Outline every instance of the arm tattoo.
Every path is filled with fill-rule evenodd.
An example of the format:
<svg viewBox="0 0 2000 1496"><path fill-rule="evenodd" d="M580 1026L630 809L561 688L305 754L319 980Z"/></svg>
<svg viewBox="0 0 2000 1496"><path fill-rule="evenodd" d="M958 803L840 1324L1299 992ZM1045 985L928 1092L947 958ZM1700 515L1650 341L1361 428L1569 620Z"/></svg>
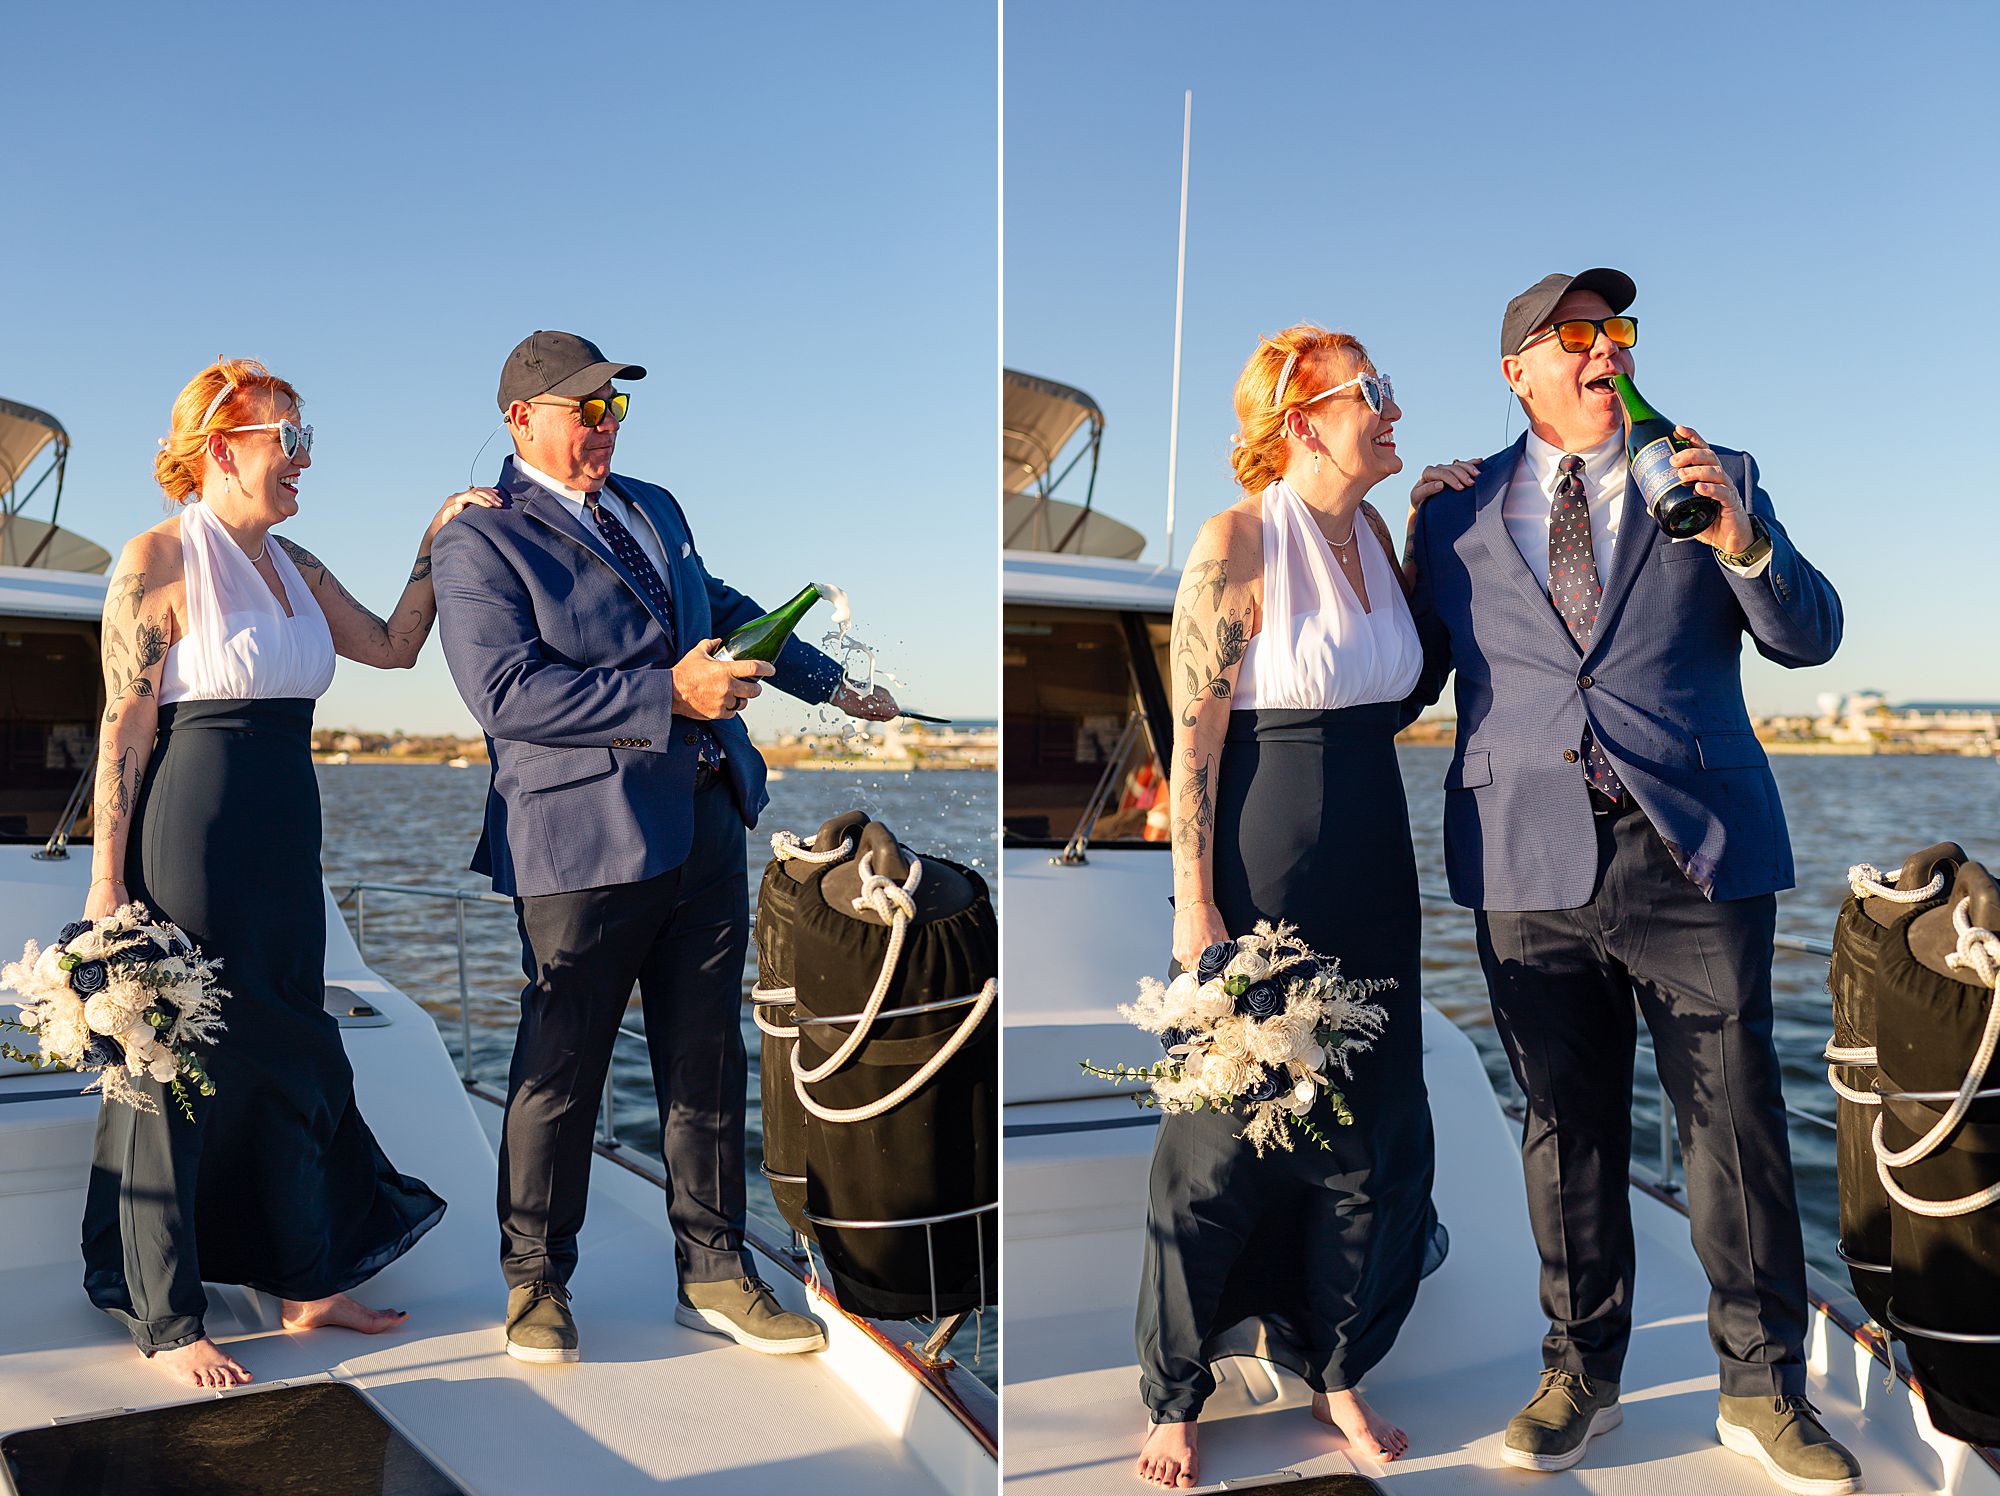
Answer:
<svg viewBox="0 0 2000 1496"><path fill-rule="evenodd" d="M128 746L120 752L116 759L104 766L99 777L95 836L106 840L129 814L135 801L139 785L139 772L136 767L137 749Z"/></svg>
<svg viewBox="0 0 2000 1496"><path fill-rule="evenodd" d="M432 574L432 561L429 555L418 557L408 580L411 584L427 579Z"/></svg>
<svg viewBox="0 0 2000 1496"><path fill-rule="evenodd" d="M109 602L112 607L122 604L128 605L132 615L136 618L148 590L144 573L136 571L119 574L111 584Z"/></svg>
<svg viewBox="0 0 2000 1496"><path fill-rule="evenodd" d="M1175 663L1179 667L1185 702L1181 715L1182 725L1192 729L1199 704L1208 698L1227 699L1232 692L1225 673L1240 661L1248 645L1248 610L1235 614L1220 611L1227 582L1226 562L1218 560L1191 567L1182 588L1175 642ZM1206 631L1198 614L1205 612L1214 616Z"/></svg>
<svg viewBox="0 0 2000 1496"><path fill-rule="evenodd" d="M382 619L375 615L355 598L312 552L284 538L278 537L278 544L283 548L316 593L325 584L330 582L337 595L347 604L386 636L387 628Z"/></svg>
<svg viewBox="0 0 2000 1496"><path fill-rule="evenodd" d="M1211 786L1212 756L1198 763L1191 748L1185 757L1187 775L1181 797L1187 806L1176 822L1174 830L1174 846L1184 855L1197 859L1206 853L1208 832L1213 822L1213 798Z"/></svg>

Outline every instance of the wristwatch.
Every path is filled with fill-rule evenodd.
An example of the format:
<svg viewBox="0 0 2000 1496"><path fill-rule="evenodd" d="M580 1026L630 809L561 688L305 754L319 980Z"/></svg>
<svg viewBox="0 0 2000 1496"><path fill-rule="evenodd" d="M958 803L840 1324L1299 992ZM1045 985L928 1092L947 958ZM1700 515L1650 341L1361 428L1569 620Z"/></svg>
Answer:
<svg viewBox="0 0 2000 1496"><path fill-rule="evenodd" d="M1723 552L1718 548L1715 552L1716 560L1724 566L1740 569L1754 565L1770 552L1772 544L1768 531L1760 517L1752 515L1750 521L1753 534L1751 541L1743 552L1732 554Z"/></svg>

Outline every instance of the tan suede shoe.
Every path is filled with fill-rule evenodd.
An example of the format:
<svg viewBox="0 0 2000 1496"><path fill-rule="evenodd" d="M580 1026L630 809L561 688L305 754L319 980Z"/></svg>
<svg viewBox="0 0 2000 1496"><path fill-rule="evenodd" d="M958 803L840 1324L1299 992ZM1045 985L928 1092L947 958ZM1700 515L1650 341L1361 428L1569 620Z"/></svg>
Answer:
<svg viewBox="0 0 2000 1496"><path fill-rule="evenodd" d="M759 1279L749 1277L708 1283L683 1283L674 1316L684 1327L729 1337L740 1344L768 1354L791 1354L821 1350L826 1343L823 1325L811 1317L783 1310L768 1285Z"/></svg>
<svg viewBox="0 0 2000 1496"><path fill-rule="evenodd" d="M510 1288L506 1316L506 1349L509 1356L524 1362L542 1364L580 1361L579 1335L568 1305L570 1294L564 1286L545 1280Z"/></svg>
<svg viewBox="0 0 2000 1496"><path fill-rule="evenodd" d="M1861 1470L1854 1456L1828 1433L1816 1416L1818 1411L1803 1395L1738 1397L1724 1395L1719 1398L1718 1434L1724 1447L1758 1461L1776 1484L1797 1496L1846 1496L1861 1489Z"/></svg>
<svg viewBox="0 0 2000 1496"><path fill-rule="evenodd" d="M1551 1367L1543 1372L1538 1392L1508 1425L1502 1450L1503 1461L1517 1468L1539 1471L1557 1471L1570 1468L1582 1460L1592 1438L1623 1423L1618 1384Z"/></svg>

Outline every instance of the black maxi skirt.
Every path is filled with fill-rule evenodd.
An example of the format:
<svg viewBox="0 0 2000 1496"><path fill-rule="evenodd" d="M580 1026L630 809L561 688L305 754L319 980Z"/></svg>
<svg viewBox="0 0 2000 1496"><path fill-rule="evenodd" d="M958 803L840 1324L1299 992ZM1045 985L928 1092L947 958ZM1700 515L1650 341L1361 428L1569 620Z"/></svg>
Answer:
<svg viewBox="0 0 2000 1496"><path fill-rule="evenodd" d="M1255 1354L1293 1369L1317 1392L1351 1388L1388 1352L1413 1303L1420 1278L1442 1260L1445 1239L1431 1202L1435 1147L1423 1073L1419 990L1420 911L1405 797L1393 743L1400 706L1388 701L1329 711L1233 711L1220 760L1214 821L1213 894L1230 935L1246 934L1261 919L1289 921L1321 956L1339 959L1345 978L1392 978L1397 985L1374 996L1390 1013L1387 1028L1371 1050L1354 1058L1352 1080L1334 1079L1356 1117L1351 1127L1337 1124L1324 1097L1307 1117L1333 1144L1330 1153L1297 1132L1292 1151L1268 1148L1261 1159L1239 1136L1246 1119L1206 1112L1163 1116L1155 1144L1137 1331L1142 1396L1155 1422L1193 1421L1216 1385L1209 1363L1229 1354Z"/></svg>
<svg viewBox="0 0 2000 1496"><path fill-rule="evenodd" d="M146 1354L179 1348L202 1338L206 1281L242 1284L291 1300L313 1300L349 1290L401 1255L441 1218L446 1204L423 1183L394 1170L359 1113L338 1023L324 1008L325 907L320 868L321 812L310 753L311 699L181 701L160 707L158 735L136 808L124 875L129 892L220 960L225 1031L203 1058L217 1094L193 1097L194 1122L182 1115L168 1088L144 1078L134 1081L160 1105L156 1115L109 1103L100 1110L82 1236L86 1290L92 1302L123 1323Z"/></svg>

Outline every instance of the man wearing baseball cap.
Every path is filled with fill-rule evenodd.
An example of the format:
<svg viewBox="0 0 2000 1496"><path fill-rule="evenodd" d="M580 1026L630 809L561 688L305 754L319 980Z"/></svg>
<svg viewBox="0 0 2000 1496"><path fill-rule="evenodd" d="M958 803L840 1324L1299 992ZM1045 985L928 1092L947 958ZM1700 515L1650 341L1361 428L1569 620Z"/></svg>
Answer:
<svg viewBox="0 0 2000 1496"><path fill-rule="evenodd" d="M1409 558L1428 665L1419 700L1435 700L1454 671L1459 739L1446 778L1446 860L1454 900L1472 909L1496 1023L1528 1105L1522 1152L1548 1329L1541 1387L1507 1429L1502 1457L1517 1468L1559 1471L1583 1459L1591 1437L1621 1422L1618 1384L1631 1333L1634 1246L1627 1192L1635 1002L1651 1033L1660 1081L1680 1120L1694 1246L1712 1283L1708 1329L1721 1364L1719 1436L1789 1490L1827 1496L1859 1489L1859 1468L1805 1402L1805 1268L1772 1025L1771 977L1776 891L1794 884L1792 857L1776 785L1745 708L1738 665L1742 639L1787 668L1823 664L1839 646L1843 618L1837 593L1791 544L1748 453L1712 447L1689 428L1674 464L1722 512L1693 540L1669 541L1628 476L1621 403L1609 376L1633 371L1635 284L1620 270L1547 275L1506 306L1499 369L1528 417L1524 436L1492 458L1427 467L1413 492Z"/></svg>
<svg viewBox="0 0 2000 1496"><path fill-rule="evenodd" d="M783 1310L744 1252L746 1059L737 1019L748 928L745 833L766 805L765 767L739 717L767 677L783 692L876 721L897 714L887 691L855 692L834 660L793 636L772 664L714 659L718 640L766 610L707 571L679 502L666 489L610 472L613 452L641 367L611 359L574 333L536 331L514 348L502 368L497 401L515 448L496 483L505 505L479 511L488 522L433 550L441 638L457 687L487 736L492 771L483 834L471 866L516 901L526 975L500 1154L499 1202L508 1354L527 1362L578 1361L581 1349L568 1294L585 1207L594 1119L629 992L639 985L660 1114L679 1282L677 1320L773 1354L817 1350L825 1338L816 1320Z"/></svg>

